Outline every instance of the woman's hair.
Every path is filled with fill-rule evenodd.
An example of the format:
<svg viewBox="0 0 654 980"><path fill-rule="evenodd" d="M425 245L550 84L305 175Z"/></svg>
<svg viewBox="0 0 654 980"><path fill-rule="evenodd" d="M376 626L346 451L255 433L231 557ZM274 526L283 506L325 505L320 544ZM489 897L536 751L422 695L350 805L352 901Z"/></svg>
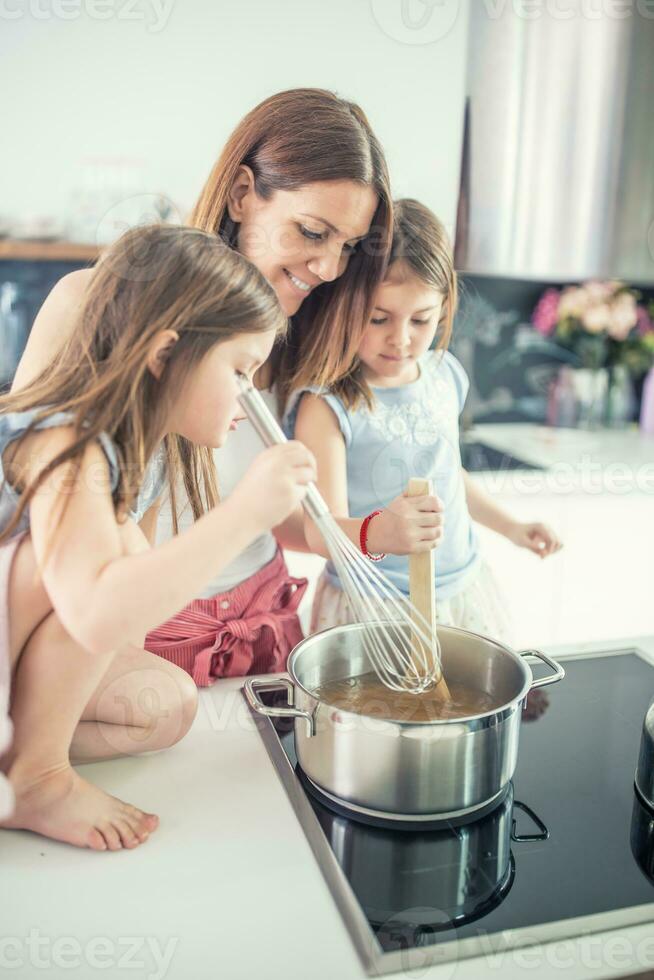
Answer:
<svg viewBox="0 0 654 980"><path fill-rule="evenodd" d="M18 508L0 535L0 542L12 535L35 492L46 477L64 463L71 463L73 478L77 476L86 446L105 432L117 448L120 477L112 498L118 519L132 509L149 462L162 443L176 532L175 486L181 471L195 518L218 501L212 449L194 445L182 436L166 433L166 421L183 385L207 353L217 344L239 333L284 330L287 323L272 287L252 264L212 235L193 228L159 225L131 229L105 252L93 276L69 339L54 361L28 387L0 397L0 414L39 409L27 430L10 445L14 447L36 429L39 422L61 411L70 412L76 438L71 446L51 460L22 490ZM179 337L167 354L159 381L151 372L147 363L154 338L163 330L175 331Z"/></svg>
<svg viewBox="0 0 654 980"><path fill-rule="evenodd" d="M442 294L443 300L437 336L437 349L447 349L452 335L453 321L457 305L457 277L453 263L453 254L448 235L441 221L426 207L414 199L404 198L393 202L393 237L387 272L389 275L393 265L402 263L408 273ZM350 408L355 408L363 401L371 408L374 402L372 391L363 378L359 361L355 360L350 373L352 394L345 400Z"/></svg>
<svg viewBox="0 0 654 980"><path fill-rule="evenodd" d="M311 182L349 180L371 187L379 199L368 236L358 244L343 274L332 283L321 284L304 301L298 312L291 318L286 342L275 347L270 362L281 410L292 390L310 384L331 385L347 372L357 350L371 310L374 291L384 274L390 246L392 209L387 169L382 149L360 107L326 90L306 88L283 91L263 101L245 116L229 138L190 216L189 224L218 234L230 246L235 247L239 227L230 219L227 207L229 193L240 166L247 165L253 171L256 193L267 201L277 190L294 191Z"/></svg>

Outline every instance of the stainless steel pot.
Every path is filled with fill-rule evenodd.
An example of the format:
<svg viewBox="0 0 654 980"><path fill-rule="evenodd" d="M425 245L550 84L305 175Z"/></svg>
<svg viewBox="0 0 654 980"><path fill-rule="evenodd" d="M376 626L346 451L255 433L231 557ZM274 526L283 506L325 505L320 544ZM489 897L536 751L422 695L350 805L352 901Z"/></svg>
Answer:
<svg viewBox="0 0 654 980"><path fill-rule="evenodd" d="M437 721L388 720L343 711L315 697L313 692L324 683L370 671L362 639L362 624L353 624L316 633L296 646L286 664L290 679L247 679L244 686L249 705L260 714L276 717L293 717L297 758L305 775L325 793L363 816L408 817L414 820L456 819L499 801L516 768L521 707L529 691L563 679L564 668L538 651L517 652L487 638L462 629L439 627L444 672L448 681L464 683L490 693L502 705L495 710L465 718ZM286 688L289 707L268 707L260 701L257 691ZM529 655L538 658L554 670L552 675L535 681L526 659Z"/></svg>
<svg viewBox="0 0 654 980"><path fill-rule="evenodd" d="M630 840L632 853L638 865L648 880L654 885L654 813L651 808L644 803L639 793L635 791L633 805Z"/></svg>

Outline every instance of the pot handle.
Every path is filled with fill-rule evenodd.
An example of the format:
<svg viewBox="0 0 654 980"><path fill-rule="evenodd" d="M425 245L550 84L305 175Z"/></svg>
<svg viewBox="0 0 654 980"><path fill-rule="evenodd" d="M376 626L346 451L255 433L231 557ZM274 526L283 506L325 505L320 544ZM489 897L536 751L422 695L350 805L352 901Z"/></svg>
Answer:
<svg viewBox="0 0 654 980"><path fill-rule="evenodd" d="M254 678L246 678L244 685L244 692L249 705L255 712L268 717L285 717L304 718L308 724L310 737L315 735L315 723L313 714L298 708L294 706L294 687L289 678L281 678L265 680ZM289 707L268 707L260 699L257 692L261 690L279 690L284 688L287 693L287 700Z"/></svg>
<svg viewBox="0 0 654 980"><path fill-rule="evenodd" d="M547 686L562 680L565 676L565 671L562 665L549 657L540 651L531 649L518 652L520 657L525 657L531 656L540 660L549 666L554 672L553 674L533 681L530 687L530 691L542 687Z"/></svg>
<svg viewBox="0 0 654 980"><path fill-rule="evenodd" d="M545 824L540 819L530 807L520 801L514 800L513 807L520 809L529 816L538 829L538 833L526 834L520 835L516 833L517 820L512 817L511 838L514 842L535 842L549 839L549 831Z"/></svg>

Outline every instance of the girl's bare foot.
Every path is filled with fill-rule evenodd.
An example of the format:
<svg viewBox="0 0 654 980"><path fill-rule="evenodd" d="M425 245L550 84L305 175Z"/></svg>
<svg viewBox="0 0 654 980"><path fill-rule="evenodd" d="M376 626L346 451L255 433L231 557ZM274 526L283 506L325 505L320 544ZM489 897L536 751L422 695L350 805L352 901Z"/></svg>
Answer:
<svg viewBox="0 0 654 980"><path fill-rule="evenodd" d="M6 828L30 830L53 839L96 850L119 850L123 848L133 848L144 842L158 826L158 817L140 810L115 798L83 779L69 765L63 765L36 777L19 776L14 765L9 774L16 798L14 814L0 825Z"/></svg>

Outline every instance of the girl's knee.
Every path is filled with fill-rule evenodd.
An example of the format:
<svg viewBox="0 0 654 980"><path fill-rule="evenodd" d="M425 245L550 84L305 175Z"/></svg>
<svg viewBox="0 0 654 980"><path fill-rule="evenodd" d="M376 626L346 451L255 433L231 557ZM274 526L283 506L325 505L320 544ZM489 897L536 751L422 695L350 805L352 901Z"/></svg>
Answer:
<svg viewBox="0 0 654 980"><path fill-rule="evenodd" d="M161 747L169 747L180 741L189 731L197 714L198 704L198 691L194 681L185 671L178 668L173 672L167 671L166 682L160 690L161 703L158 715L160 720L158 738Z"/></svg>
<svg viewBox="0 0 654 980"><path fill-rule="evenodd" d="M197 713L199 700L198 689L194 681L187 673L182 671L182 677L179 679L180 687L181 719L184 730L182 734L186 734L191 727Z"/></svg>

